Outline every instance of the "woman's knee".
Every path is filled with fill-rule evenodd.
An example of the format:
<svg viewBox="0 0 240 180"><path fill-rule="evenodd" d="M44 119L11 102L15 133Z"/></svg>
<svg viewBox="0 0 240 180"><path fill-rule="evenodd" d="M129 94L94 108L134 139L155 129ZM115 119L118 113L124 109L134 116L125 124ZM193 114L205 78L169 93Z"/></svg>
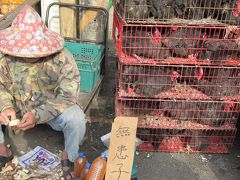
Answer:
<svg viewBox="0 0 240 180"><path fill-rule="evenodd" d="M78 105L73 105L75 106L72 106L65 110L63 114L62 115L65 122L68 127L76 128L80 129L78 128L84 129L86 128L85 115L83 111L82 111Z"/></svg>

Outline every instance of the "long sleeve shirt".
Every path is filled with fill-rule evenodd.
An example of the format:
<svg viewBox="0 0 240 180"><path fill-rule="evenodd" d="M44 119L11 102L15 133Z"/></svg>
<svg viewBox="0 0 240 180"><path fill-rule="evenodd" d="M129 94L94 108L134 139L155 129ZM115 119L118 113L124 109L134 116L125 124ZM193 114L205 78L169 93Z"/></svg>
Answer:
<svg viewBox="0 0 240 180"><path fill-rule="evenodd" d="M34 63L27 62L22 58L5 55L4 56L0 54L0 111L10 107L14 108L22 116L27 112L32 111L35 115L38 123L45 123L55 118L63 112L64 110L72 105L76 104L79 96L80 78L79 72L73 56L66 50L47 57L42 58L38 61Z"/></svg>

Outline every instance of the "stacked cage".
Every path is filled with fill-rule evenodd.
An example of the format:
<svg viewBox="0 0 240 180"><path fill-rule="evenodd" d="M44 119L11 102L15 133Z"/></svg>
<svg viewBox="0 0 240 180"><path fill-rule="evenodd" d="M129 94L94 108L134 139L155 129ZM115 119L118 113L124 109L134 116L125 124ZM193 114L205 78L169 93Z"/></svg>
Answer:
<svg viewBox="0 0 240 180"><path fill-rule="evenodd" d="M138 150L149 151L180 152L213 153L229 153L235 138L236 128L240 107L240 33L240 1L234 0L119 0L115 7L113 27L113 38L116 45L118 57L118 78L116 98L116 116L139 116L137 135L144 143L138 146Z"/></svg>

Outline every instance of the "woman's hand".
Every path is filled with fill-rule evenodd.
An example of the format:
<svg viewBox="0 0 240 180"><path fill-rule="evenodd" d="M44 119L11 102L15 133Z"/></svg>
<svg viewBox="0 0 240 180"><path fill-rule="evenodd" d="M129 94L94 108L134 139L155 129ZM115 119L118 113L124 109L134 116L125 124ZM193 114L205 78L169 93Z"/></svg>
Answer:
<svg viewBox="0 0 240 180"><path fill-rule="evenodd" d="M8 108L4 110L0 113L0 123L4 125L8 125L11 119L16 119L16 113L14 109L12 108ZM9 118L10 116L10 120Z"/></svg>
<svg viewBox="0 0 240 180"><path fill-rule="evenodd" d="M22 119L18 125L17 128L18 128L25 131L26 130L30 129L34 127L35 127L37 120L36 122L36 118L35 116L32 112L29 112L25 113Z"/></svg>

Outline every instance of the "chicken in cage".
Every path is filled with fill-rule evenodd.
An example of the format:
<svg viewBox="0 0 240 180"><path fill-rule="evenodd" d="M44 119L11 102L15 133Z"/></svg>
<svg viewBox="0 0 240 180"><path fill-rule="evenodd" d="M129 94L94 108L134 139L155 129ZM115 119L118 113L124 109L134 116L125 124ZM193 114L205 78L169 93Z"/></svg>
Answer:
<svg viewBox="0 0 240 180"><path fill-rule="evenodd" d="M116 11L114 15L113 34L113 38L116 44L119 57L123 59L127 63L150 63L187 64L224 65L238 65L240 60L240 47L239 49L240 30L238 26L231 27L199 26L177 25L160 25L132 24L125 24L118 16Z"/></svg>
<svg viewBox="0 0 240 180"><path fill-rule="evenodd" d="M240 10L240 0L118 0L116 7L117 12L119 13L126 22L151 23L162 23L175 24L179 23L192 24L211 24L222 25L222 24L239 25L240 23L240 18L239 14Z"/></svg>
<svg viewBox="0 0 240 180"><path fill-rule="evenodd" d="M201 99L224 100L231 100L235 101L239 99L240 95L240 72L238 67L225 67L211 66L173 65L131 65L125 64L120 62L120 67L118 84L119 92L118 91L119 96L128 97L157 98L170 98Z"/></svg>
<svg viewBox="0 0 240 180"><path fill-rule="evenodd" d="M236 135L236 128L214 129L164 129L166 128L160 129L143 127L139 126L137 132L137 137L141 139L144 142L138 146L138 150L143 151L152 151L173 152L177 152L198 153L229 153L233 145L234 140Z"/></svg>
<svg viewBox="0 0 240 180"><path fill-rule="evenodd" d="M174 99L166 100L159 99L153 100L147 100L128 98L116 97L115 111L117 116L132 116L140 118L139 122L140 124L148 127L169 128L173 128L173 129L181 127L190 128L201 128L205 129L214 128L231 127L235 127L238 119L239 114L240 106L239 102L227 101L211 101L207 100L203 101L191 100L178 100Z"/></svg>

